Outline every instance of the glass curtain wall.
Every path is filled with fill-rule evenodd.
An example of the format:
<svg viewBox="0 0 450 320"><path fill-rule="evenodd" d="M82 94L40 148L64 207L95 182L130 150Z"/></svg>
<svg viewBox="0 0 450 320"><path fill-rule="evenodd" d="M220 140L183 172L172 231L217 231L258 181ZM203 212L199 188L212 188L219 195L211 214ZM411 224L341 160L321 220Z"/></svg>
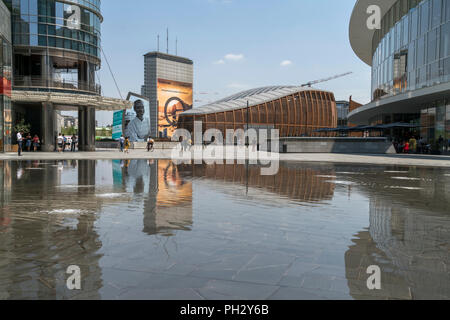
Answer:
<svg viewBox="0 0 450 320"><path fill-rule="evenodd" d="M421 137L425 138L433 147L433 149L439 149L443 153L450 153L450 99L435 102L428 108L423 109L421 113Z"/></svg>
<svg viewBox="0 0 450 320"><path fill-rule="evenodd" d="M12 5L13 35L13 45L52 47L75 51L100 58L101 24L101 16L99 12L100 1L70 1L81 4L79 6L52 0L6 0ZM81 20L79 25L74 25L71 19L78 14Z"/></svg>
<svg viewBox="0 0 450 320"><path fill-rule="evenodd" d="M338 101L340 102L336 102L337 113L338 121L338 127L342 127L347 126L348 122L347 118L349 113L349 103L347 102Z"/></svg>
<svg viewBox="0 0 450 320"><path fill-rule="evenodd" d="M399 0L395 4L382 19L382 29L376 32L373 41L372 92L374 100L386 95L393 95L412 90L423 88L450 81L450 0Z"/></svg>
<svg viewBox="0 0 450 320"><path fill-rule="evenodd" d="M100 55L100 28L102 19L99 0L69 1L41 0L6 0L12 10L12 24L14 52L14 88L21 90L32 89L71 92L75 91L92 94L101 94L101 88L97 82L96 72L99 70L101 62Z"/></svg>
<svg viewBox="0 0 450 320"><path fill-rule="evenodd" d="M4 39L0 35L0 152L9 151L11 143L10 139L11 131L11 101L10 97L11 93L11 60L12 53L11 44Z"/></svg>

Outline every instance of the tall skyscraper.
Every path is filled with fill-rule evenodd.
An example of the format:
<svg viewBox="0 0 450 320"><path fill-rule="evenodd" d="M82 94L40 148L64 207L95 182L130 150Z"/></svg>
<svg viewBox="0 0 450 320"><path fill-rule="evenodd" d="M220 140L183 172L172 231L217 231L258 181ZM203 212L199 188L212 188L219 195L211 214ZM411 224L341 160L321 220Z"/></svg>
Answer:
<svg viewBox="0 0 450 320"><path fill-rule="evenodd" d="M54 151L55 138L58 134L57 115L62 111L78 112L79 124L79 144L80 150L90 151L95 150L95 111L100 110L117 110L129 108L130 103L119 99L103 97L97 73L101 66L101 24L103 20L100 0L67 1L33 0L25 1L1 0L1 34L8 24L11 30L10 41L5 35L1 36L4 48L12 47L12 72L8 72L11 68L9 63L2 63L2 74L6 71L8 90L12 103L11 108L4 103L3 122L5 127L4 150L9 151L15 146L15 126L22 122L30 125L30 133L40 135L42 151Z"/></svg>
<svg viewBox="0 0 450 320"><path fill-rule="evenodd" d="M179 114L187 110L192 109L193 103L193 61L189 59L159 52L151 52L144 55L145 66L144 81L142 88L142 95L148 98L150 103L151 136L162 138L170 138L177 127Z"/></svg>

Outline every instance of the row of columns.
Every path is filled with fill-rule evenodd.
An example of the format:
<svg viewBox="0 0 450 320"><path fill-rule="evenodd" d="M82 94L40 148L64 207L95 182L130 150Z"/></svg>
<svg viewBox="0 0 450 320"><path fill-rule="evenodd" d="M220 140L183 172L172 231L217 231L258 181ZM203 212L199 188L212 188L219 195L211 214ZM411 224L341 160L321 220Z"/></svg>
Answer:
<svg viewBox="0 0 450 320"><path fill-rule="evenodd" d="M96 135L95 111L95 107L79 107L78 112L78 121L79 125L78 130L78 149L81 151L95 151L95 133ZM56 142L59 132L58 131L56 112L55 107L53 103L42 103L41 124L41 149L45 152L52 152L55 150Z"/></svg>

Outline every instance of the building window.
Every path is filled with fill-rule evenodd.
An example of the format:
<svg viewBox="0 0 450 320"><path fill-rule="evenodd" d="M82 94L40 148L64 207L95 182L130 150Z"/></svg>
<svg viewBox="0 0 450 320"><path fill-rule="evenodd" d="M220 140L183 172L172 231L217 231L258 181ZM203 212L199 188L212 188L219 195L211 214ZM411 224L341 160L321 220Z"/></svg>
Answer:
<svg viewBox="0 0 450 320"><path fill-rule="evenodd" d="M433 0L432 3L432 26L430 27L434 28L440 25L441 23L442 2L442 1L443 0Z"/></svg>

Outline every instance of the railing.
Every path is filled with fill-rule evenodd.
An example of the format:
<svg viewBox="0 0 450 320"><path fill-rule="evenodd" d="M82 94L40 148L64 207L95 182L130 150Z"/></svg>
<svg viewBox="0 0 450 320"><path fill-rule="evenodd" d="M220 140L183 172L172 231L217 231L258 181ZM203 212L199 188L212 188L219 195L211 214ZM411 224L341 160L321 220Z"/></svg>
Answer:
<svg viewBox="0 0 450 320"><path fill-rule="evenodd" d="M18 88L35 88L56 89L61 90L80 91L98 94L101 95L101 86L97 84L89 83L85 81L81 81L59 80L51 78L27 76L13 76L13 87Z"/></svg>

